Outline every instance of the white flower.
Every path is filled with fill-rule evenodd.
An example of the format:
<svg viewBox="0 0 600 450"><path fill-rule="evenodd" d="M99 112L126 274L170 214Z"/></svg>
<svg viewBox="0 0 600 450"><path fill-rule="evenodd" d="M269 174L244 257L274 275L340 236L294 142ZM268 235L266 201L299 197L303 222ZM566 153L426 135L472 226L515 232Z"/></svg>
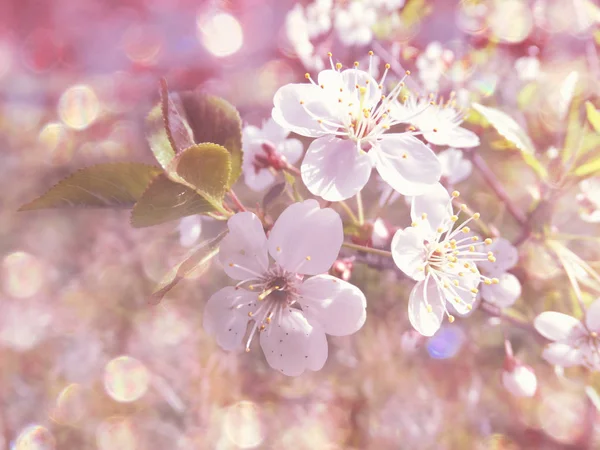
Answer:
<svg viewBox="0 0 600 450"><path fill-rule="evenodd" d="M470 148L478 146L480 142L479 138L475 133L460 126L464 118L464 111L455 109L454 95L445 104L442 98L436 104L433 96L417 98L410 96L405 97L405 102L396 104L392 111L391 115L400 122L409 123L420 130L427 141L433 144L442 146L446 145L458 148ZM412 118L408 121L402 118Z"/></svg>
<svg viewBox="0 0 600 450"><path fill-rule="evenodd" d="M600 223L600 177L585 179L579 183L579 186L581 193L577 195L577 199L580 205L580 211L579 211L581 219L587 222L594 223Z"/></svg>
<svg viewBox="0 0 600 450"><path fill-rule="evenodd" d="M254 126L246 126L243 131L243 163L242 167L246 183L253 191L261 191L275 182L275 171L283 169L289 165L297 162L302 155L303 145L298 139L286 139L290 132L277 125L274 120L270 119L263 124L262 129Z"/></svg>
<svg viewBox="0 0 600 450"><path fill-rule="evenodd" d="M334 27L340 40L346 45L350 46L354 45L359 46L369 44L373 38L371 27L375 24L377 17L375 10L364 3L360 1L353 1L348 5L347 9L337 9L335 17Z"/></svg>
<svg viewBox="0 0 600 450"><path fill-rule="evenodd" d="M410 294L408 309L410 322L417 331L426 336L432 336L440 327L445 314L451 322L455 319L448 311L446 303L449 302L458 314L467 314L472 308L481 281L489 285L499 281L481 275L477 266L478 261L495 261L493 253L480 251L479 247L492 244L491 238L481 242L477 236L466 236L471 230L466 224L479 218L478 212L472 215L460 225L458 214L453 214L451 196L439 185L426 194L413 198L411 209L412 227L398 230L393 237L391 248L394 261L400 270L418 282ZM458 192L454 191L452 198L458 197Z"/></svg>
<svg viewBox="0 0 600 450"><path fill-rule="evenodd" d="M200 215L191 215L193 216L188 216L181 219L178 226L180 245L183 247L192 247L198 240L200 236L202 228L202 223Z"/></svg>
<svg viewBox="0 0 600 450"><path fill-rule="evenodd" d="M600 371L600 342L598 336L600 329L600 299L597 299L587 310L584 322L581 322L573 317L559 312L544 312L537 316L533 324L540 334L554 342L548 345L541 356L551 364L564 367L583 365L593 371Z"/></svg>
<svg viewBox="0 0 600 450"><path fill-rule="evenodd" d="M481 262L477 265L481 273L489 277L500 280L497 284L483 285L480 291L481 297L488 302L493 304L501 308L511 307L521 294L521 285L518 279L507 271L514 267L518 261L518 250L507 240L503 238L499 238L490 245L489 250L493 252L495 258L495 262L485 261Z"/></svg>
<svg viewBox="0 0 600 450"><path fill-rule="evenodd" d="M449 148L441 152L437 155L442 167L442 178L445 179L448 184L453 185L461 182L468 178L472 171L472 164L470 160L464 158L464 153L460 150L452 148Z"/></svg>
<svg viewBox="0 0 600 450"><path fill-rule="evenodd" d="M321 70L325 67L323 61L319 56L315 55L315 49L309 35L310 26L306 16L304 10L300 4L296 4L294 8L288 12L285 23L286 35L293 48L296 55L301 61L306 68L317 70Z"/></svg>
<svg viewBox="0 0 600 450"><path fill-rule="evenodd" d="M328 208L320 209L317 200L308 200L289 206L278 218L267 240L260 220L251 212L242 212L231 217L228 222L229 234L222 240L219 256L225 271L232 279L241 280L236 286L220 289L207 302L203 322L205 330L216 337L217 343L225 350L240 349L249 320L253 323L246 345L247 352L255 332L260 331L260 344L269 366L287 375L298 375L307 370L321 370L327 358L328 348L325 334L340 336L352 334L361 328L366 318L366 301L364 295L357 287L329 275L319 275L328 270L336 259L343 241L342 221L336 212ZM317 275L306 279L304 275ZM269 254L275 261L269 262Z"/></svg>
<svg viewBox="0 0 600 450"><path fill-rule="evenodd" d="M384 82L389 68L388 64L379 84L370 74L357 68L340 71L341 64L334 65L330 57L332 69L320 72L316 84L307 73L310 83L284 85L274 96L273 118L279 125L301 135L318 138L310 144L301 166L302 179L310 192L329 201L340 201L351 197L361 190L368 181L372 168L376 168L383 179L402 195L419 195L437 183L441 175L441 166L434 153L411 133L385 134L390 127L407 119L398 120L391 117L389 113L402 87L401 82L386 96L382 95Z"/></svg>
<svg viewBox="0 0 600 450"><path fill-rule="evenodd" d="M327 32L331 29L332 23L331 17L333 5L333 0L317 0L306 6L306 17L308 25L308 33L311 38L315 37Z"/></svg>
<svg viewBox="0 0 600 450"><path fill-rule="evenodd" d="M505 388L513 395L517 397L532 397L535 393L537 389L537 379L535 373L532 368L517 363L512 370L504 370L502 373L502 381Z"/></svg>
<svg viewBox="0 0 600 450"><path fill-rule="evenodd" d="M454 55L452 51L443 48L440 42L433 40L417 58L415 63L418 70L418 75L426 91L434 92L439 90L439 82L442 76L454 59Z"/></svg>

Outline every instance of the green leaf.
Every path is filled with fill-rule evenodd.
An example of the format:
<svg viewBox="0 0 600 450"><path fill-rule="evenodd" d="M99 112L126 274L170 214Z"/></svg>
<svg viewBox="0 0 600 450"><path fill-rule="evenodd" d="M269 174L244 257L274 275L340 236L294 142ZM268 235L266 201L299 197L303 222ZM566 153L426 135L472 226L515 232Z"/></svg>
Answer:
<svg viewBox="0 0 600 450"><path fill-rule="evenodd" d="M203 197L217 208L222 208L222 202L225 195L229 189L229 183L231 172L231 157L228 151L223 147L219 145L210 143L203 143L185 149L173 162L173 169L178 178L172 181L181 181L198 192Z"/></svg>
<svg viewBox="0 0 600 450"><path fill-rule="evenodd" d="M219 248L219 244L228 232L226 230L213 239L205 242L198 247L190 251L186 256L184 260L170 270L156 286L150 298L150 302L157 305L169 291L177 284L188 275L193 272L202 271L206 270L212 258L218 254Z"/></svg>
<svg viewBox="0 0 600 450"><path fill-rule="evenodd" d="M505 113L497 109L474 103L472 106L474 110L483 116L489 123L493 127L506 139L511 142L520 150L524 160L536 173L540 177L544 179L548 177L547 169L542 165L535 155L536 149L531 139L524 129L513 119Z"/></svg>
<svg viewBox="0 0 600 450"><path fill-rule="evenodd" d="M144 227L151 226L188 216L196 214L201 214L215 211L215 209L211 204L192 189L182 184L172 181L167 178L166 174L161 174L152 182L133 208L131 215L131 224L135 227Z"/></svg>
<svg viewBox="0 0 600 450"><path fill-rule="evenodd" d="M600 172L600 156L578 167L574 171L574 175L581 177L587 177L596 173L596 172Z"/></svg>
<svg viewBox="0 0 600 450"><path fill-rule="evenodd" d="M100 164L79 170L61 181L38 198L22 206L19 210L22 211L51 208L82 207L131 207L142 195L153 179L161 173L161 169L157 167L138 163L111 163L109 164Z"/></svg>
<svg viewBox="0 0 600 450"><path fill-rule="evenodd" d="M227 149L231 155L231 174L228 187L234 184L241 174L242 154L241 129L241 120L237 109L222 98L195 91L196 92L181 92L179 96L185 116L193 132L194 142L199 143L207 142L221 145Z"/></svg>
<svg viewBox="0 0 600 450"><path fill-rule="evenodd" d="M597 133L600 133L600 113L594 106L591 102L587 101L585 104L586 108L587 118L590 123Z"/></svg>
<svg viewBox="0 0 600 450"><path fill-rule="evenodd" d="M168 170L169 165L175 156L182 150L194 144L192 131L188 124L181 114L182 106L179 101L177 96L170 96L168 90L167 84L165 80L161 78L160 87L160 101L151 111L146 120L147 138L150 146L157 160L164 169Z"/></svg>

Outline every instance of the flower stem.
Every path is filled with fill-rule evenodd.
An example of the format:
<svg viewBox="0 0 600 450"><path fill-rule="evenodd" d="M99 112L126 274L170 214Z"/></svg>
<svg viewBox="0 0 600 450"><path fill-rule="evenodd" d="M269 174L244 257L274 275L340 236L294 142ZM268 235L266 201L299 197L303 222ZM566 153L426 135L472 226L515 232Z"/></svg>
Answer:
<svg viewBox="0 0 600 450"><path fill-rule="evenodd" d="M234 189L230 189L229 194L231 198L234 203L238 208L241 211L247 211L245 207L241 202L233 190Z"/></svg>
<svg viewBox="0 0 600 450"><path fill-rule="evenodd" d="M527 216L520 210L516 206L510 198L499 180L478 153L472 151L471 158L474 165L479 171L486 182L496 195L505 205L507 210L520 225L527 226Z"/></svg>
<svg viewBox="0 0 600 450"><path fill-rule="evenodd" d="M344 247L362 252L367 253L383 256L391 258L392 257L392 253L388 251L363 246L347 242L343 242L343 247Z"/></svg>
<svg viewBox="0 0 600 450"><path fill-rule="evenodd" d="M338 201L340 202L337 202L347 214L355 225L359 223L359 221L354 213L350 207L343 201Z"/></svg>
<svg viewBox="0 0 600 450"><path fill-rule="evenodd" d="M358 217L359 225L363 225L365 221L363 204L361 192L359 191L356 195L357 207L358 213Z"/></svg>
<svg viewBox="0 0 600 450"><path fill-rule="evenodd" d="M299 169L295 167L290 164L289 164L282 170L284 170L297 177L301 177L301 173Z"/></svg>

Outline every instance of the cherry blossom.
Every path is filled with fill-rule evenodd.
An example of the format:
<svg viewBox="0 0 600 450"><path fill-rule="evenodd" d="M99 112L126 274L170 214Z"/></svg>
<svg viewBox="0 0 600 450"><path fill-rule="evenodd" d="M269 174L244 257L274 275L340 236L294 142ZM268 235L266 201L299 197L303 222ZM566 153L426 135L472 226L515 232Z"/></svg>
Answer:
<svg viewBox="0 0 600 450"><path fill-rule="evenodd" d="M371 28L375 23L377 19L376 11L365 2L354 1L349 3L346 9L337 9L335 16L334 27L337 33L338 38L346 45L350 46L355 45L357 46L369 44L373 38L373 33Z"/></svg>
<svg viewBox="0 0 600 450"><path fill-rule="evenodd" d="M458 226L460 212L453 214L452 199L459 197L459 193L454 191L451 196L440 184L438 187L423 195L413 198L411 209L412 226L407 228L398 230L393 237L391 248L394 261L400 270L418 282L411 292L408 306L409 320L416 330L426 336L432 336L440 328L445 314L452 323L455 319L448 311L446 304L448 301L458 314L465 315L471 310L477 294L480 282L487 284L499 283L497 279L481 275L476 264L483 261L495 262L495 258L492 252L484 252L480 247L492 245L491 238L481 242L479 237L468 235L471 231L467 224L480 218L478 213L472 214ZM468 208L464 206L460 209L465 212Z"/></svg>
<svg viewBox="0 0 600 450"><path fill-rule="evenodd" d="M600 223L600 177L585 179L578 184L581 191L577 196L577 200L580 206L580 211L579 211L581 219L587 222L594 223Z"/></svg>
<svg viewBox="0 0 600 450"><path fill-rule="evenodd" d="M573 317L559 312L547 311L538 315L534 321L534 326L539 333L553 342L548 345L542 355L545 360L554 365L566 367L582 365L593 371L600 371L600 344L598 334L600 330L600 299L596 299L587 310L584 321L580 321Z"/></svg>
<svg viewBox="0 0 600 450"><path fill-rule="evenodd" d="M366 318L366 300L364 294L355 286L337 278L324 274L336 260L343 241L342 221L338 214L330 208L320 209L317 200L307 200L290 206L279 216L267 239L260 221L253 213L243 212L232 216L228 222L229 233L221 243L219 258L227 275L240 282L234 287L226 287L218 291L207 301L204 317L204 328L208 334L216 336L217 343L225 350L240 349L249 321L253 322L246 344L248 352L253 338L259 331L261 347L268 363L271 367L287 375L296 376L308 369L315 371L322 368L327 358L328 348L325 334L340 336L352 334L361 328Z"/></svg>
<svg viewBox="0 0 600 450"><path fill-rule="evenodd" d="M535 393L537 389L537 378L532 368L521 363L518 359L514 357L510 342L506 339L505 343L506 353L502 375L502 382L505 388L513 395L517 397L532 397Z"/></svg>
<svg viewBox="0 0 600 450"><path fill-rule="evenodd" d="M286 35L293 48L295 54L306 68L320 70L324 69L324 63L321 57L315 54L315 49L313 44L310 39L310 33L315 29L309 23L302 5L296 4L293 9L289 11L286 17L285 24Z"/></svg>
<svg viewBox="0 0 600 450"><path fill-rule="evenodd" d="M274 97L273 119L281 126L300 135L317 138L310 144L301 166L302 179L310 192L330 201L340 201L351 197L361 190L367 182L374 166L381 177L397 191L404 195L419 195L437 183L441 175L441 165L433 152L410 132L402 133L386 133L390 127L398 123L410 121L411 117L391 117L390 112L402 87L401 82L386 96L382 95L384 82L390 67L388 64L379 83L368 72L355 68L341 71L341 63L334 64L330 54L331 70L320 71L316 82L307 74L310 83L285 85L278 90ZM421 110L410 111L410 115L419 115Z"/></svg>
<svg viewBox="0 0 600 450"><path fill-rule="evenodd" d="M438 91L440 87L439 82L442 76L454 59L454 55L452 51L442 47L441 43L437 41L430 42L423 52L417 57L416 66L419 71L418 76L426 91L433 92Z"/></svg>
<svg viewBox="0 0 600 450"><path fill-rule="evenodd" d="M425 139L432 144L443 146L447 145L458 148L468 148L477 147L480 143L479 137L475 133L460 126L465 116L465 112L459 109L455 109L456 104L453 93L446 103L441 97L436 104L435 96L431 95L427 98L421 97L407 96L404 103L396 103L390 114L401 122L408 123L421 130ZM411 120L402 120L408 116Z"/></svg>
<svg viewBox="0 0 600 450"><path fill-rule="evenodd" d="M451 185L459 183L467 179L472 174L472 165L471 161L465 158L462 151L454 148L448 148L437 155L442 167L442 180Z"/></svg>
<svg viewBox="0 0 600 450"><path fill-rule="evenodd" d="M243 131L243 171L246 183L253 191L261 191L273 184L275 180L275 171L281 170L298 161L302 155L303 145L298 139L287 139L289 132L281 127L270 118L261 128L253 126L246 126Z"/></svg>
<svg viewBox="0 0 600 450"><path fill-rule="evenodd" d="M518 261L518 250L507 240L503 238L498 238L490 245L489 250L493 252L495 258L495 262L483 261L478 264L479 271L485 275L499 280L498 284L484 285L481 287L480 294L484 300L501 308L511 307L521 294L521 285L518 279L507 271L514 267Z"/></svg>

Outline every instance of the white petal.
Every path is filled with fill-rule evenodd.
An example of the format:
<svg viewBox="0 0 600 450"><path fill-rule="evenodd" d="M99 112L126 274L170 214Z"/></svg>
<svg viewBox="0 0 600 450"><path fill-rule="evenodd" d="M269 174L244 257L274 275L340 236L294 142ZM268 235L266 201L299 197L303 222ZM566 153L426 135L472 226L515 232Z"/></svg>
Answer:
<svg viewBox="0 0 600 450"><path fill-rule="evenodd" d="M285 139L288 135L289 131L281 126L270 117L263 125L262 130L262 138L271 142L276 145Z"/></svg>
<svg viewBox="0 0 600 450"><path fill-rule="evenodd" d="M411 204L411 217L412 221L418 223L418 226L429 226L433 233L439 227L443 225L447 227L449 220L452 215L452 204L450 200L450 196L445 188L441 184L437 183L423 194L418 196L413 197ZM425 213L426 221L422 220Z"/></svg>
<svg viewBox="0 0 600 450"><path fill-rule="evenodd" d="M437 332L441 325L445 313L442 301L434 282L430 279L426 286L425 280L417 283L411 292L409 300L408 311L410 323L419 333L425 336L432 336ZM427 303L431 306L432 310L430 313L427 308Z"/></svg>
<svg viewBox="0 0 600 450"><path fill-rule="evenodd" d="M518 397L532 397L535 393L537 389L537 379L535 374L532 369L522 365L519 365L511 371L503 371L502 376L502 380L505 387L510 393Z"/></svg>
<svg viewBox="0 0 600 450"><path fill-rule="evenodd" d="M551 364L563 367L567 367L582 364L583 356L581 351L566 344L558 343L552 343L547 346L542 353L542 357Z"/></svg>
<svg viewBox="0 0 600 450"><path fill-rule="evenodd" d="M435 145L445 145L460 148L470 148L480 146L480 139L474 132L458 126L452 126L454 127L443 128L436 132L426 132L422 135L427 141Z"/></svg>
<svg viewBox="0 0 600 450"><path fill-rule="evenodd" d="M301 374L307 369L316 371L322 368L327 358L328 352L328 346L324 331L318 325L314 326L309 323L299 310L291 309L285 309L282 313L279 320L271 323L265 331L260 334L260 343L268 363L272 368L289 376L296 376Z"/></svg>
<svg viewBox="0 0 600 450"><path fill-rule="evenodd" d="M287 139L277 144L277 152L287 160L291 164L295 164L301 157L303 153L304 147L301 141L297 139Z"/></svg>
<svg viewBox="0 0 600 450"><path fill-rule="evenodd" d="M397 191L404 195L418 195L428 190L433 185L438 182L441 176L441 165L433 152L419 140L409 135L397 134L390 134L383 136L378 146L371 148L370 154L381 177Z"/></svg>
<svg viewBox="0 0 600 450"><path fill-rule="evenodd" d="M346 139L342 140L332 136L327 136L313 141L310 145L301 166L302 179L311 193L329 201L339 201L352 197L365 186L370 176L372 164L368 154L358 150L354 142Z"/></svg>
<svg viewBox="0 0 600 450"><path fill-rule="evenodd" d="M242 135L242 141L244 146L254 140L262 139L262 132L257 126L248 125L243 128Z"/></svg>
<svg viewBox="0 0 600 450"><path fill-rule="evenodd" d="M366 319L366 298L360 289L349 283L329 275L318 275L307 280L299 288L299 302L305 315L312 325L316 320L323 328L325 333L336 336L343 336L355 333L361 328Z"/></svg>
<svg viewBox="0 0 600 450"><path fill-rule="evenodd" d="M565 340L575 327L580 327L580 321L571 316L558 312L548 311L540 314L535 318L534 323L535 328L540 334L548 339L555 341Z"/></svg>
<svg viewBox="0 0 600 450"><path fill-rule="evenodd" d="M408 227L406 228L397 230L392 240L391 249L393 259L397 267L410 277L418 281L423 280L425 276L423 268L425 267L426 259L426 249L423 240L422 234L414 227Z"/></svg>
<svg viewBox="0 0 600 450"><path fill-rule="evenodd" d="M467 159L465 159L462 151L454 148L450 148L439 153L438 158L442 166L442 177L446 178L449 184L455 185L468 178L472 172L472 163Z"/></svg>
<svg viewBox="0 0 600 450"><path fill-rule="evenodd" d="M512 245L506 238L496 238L491 245L486 248L486 251L492 251L496 260L495 262L484 261L477 264L485 274L491 277L498 276L503 273L512 268L517 264L519 256L517 248Z"/></svg>
<svg viewBox="0 0 600 450"><path fill-rule="evenodd" d="M234 350L242 347L242 341L244 337L249 319L248 312L256 310L258 294L247 291L243 289L237 289L233 287L225 287L214 294L210 297L205 307L203 318L203 326L205 331L210 335L216 336L217 344L225 350Z"/></svg>
<svg viewBox="0 0 600 450"><path fill-rule="evenodd" d="M308 83L300 84L289 84L282 87L277 91L274 97L274 107L272 111L272 117L277 124L286 129L301 135L311 137L319 137L327 134L337 127L322 127L317 120L320 119L336 120L330 112L327 100L328 96L324 96L319 87ZM301 100L304 104L300 104ZM312 116L307 111L311 112Z"/></svg>
<svg viewBox="0 0 600 450"><path fill-rule="evenodd" d="M490 285L482 284L480 288L482 298L491 303L501 308L506 308L512 306L521 294L521 285L518 279L513 275L509 273L505 273L498 276L499 283Z"/></svg>
<svg viewBox="0 0 600 450"><path fill-rule="evenodd" d="M585 321L587 326L590 331L600 332L600 299L597 299L591 304L586 313Z"/></svg>
<svg viewBox="0 0 600 450"><path fill-rule="evenodd" d="M312 275L323 273L329 269L337 257L343 241L343 227L341 219L337 212L329 208L320 208L317 200L311 199L303 202L295 203L284 210L275 223L270 233L268 241L269 252L281 267L291 272Z"/></svg>
<svg viewBox="0 0 600 450"><path fill-rule="evenodd" d="M437 275L440 281L438 285L442 291L443 295L446 300L459 315L468 315L472 310L477 297L471 290L478 287L480 283L480 275L478 271L474 273L461 267L453 269L447 269L443 275ZM455 283L458 282L460 289L456 288Z"/></svg>
<svg viewBox="0 0 600 450"><path fill-rule="evenodd" d="M229 234L225 237L221 243L219 253L219 258L227 275L234 279L242 280L254 277L263 273L268 267L268 261L267 240L260 221L252 212L241 212L231 217L228 221Z"/></svg>
<svg viewBox="0 0 600 450"><path fill-rule="evenodd" d="M248 168L244 168L244 180L247 186L255 192L259 192L264 190L273 184L275 180L275 175L268 169L259 169L258 171L253 167Z"/></svg>
<svg viewBox="0 0 600 450"><path fill-rule="evenodd" d="M362 102L363 108L370 108L376 105L380 101L381 95L381 91L378 87L378 82L367 72L357 69L347 69L342 72L341 75L346 91L354 93L355 101L358 100L359 105L361 102L360 88L365 88L364 95ZM358 90L356 87L358 85Z"/></svg>

